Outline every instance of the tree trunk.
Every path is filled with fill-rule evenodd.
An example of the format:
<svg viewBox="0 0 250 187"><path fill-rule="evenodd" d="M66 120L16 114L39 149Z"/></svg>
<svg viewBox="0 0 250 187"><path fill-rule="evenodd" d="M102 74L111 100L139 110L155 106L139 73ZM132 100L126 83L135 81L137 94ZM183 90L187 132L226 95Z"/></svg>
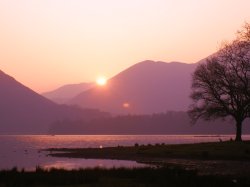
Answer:
<svg viewBox="0 0 250 187"><path fill-rule="evenodd" d="M242 121L237 121L236 126L236 136L235 141L240 142L242 141L241 134L242 136Z"/></svg>

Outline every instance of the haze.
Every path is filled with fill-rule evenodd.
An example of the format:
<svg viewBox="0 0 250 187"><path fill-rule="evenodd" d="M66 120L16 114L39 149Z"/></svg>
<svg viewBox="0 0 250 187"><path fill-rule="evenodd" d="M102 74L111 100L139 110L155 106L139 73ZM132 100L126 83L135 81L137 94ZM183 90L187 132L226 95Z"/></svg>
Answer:
<svg viewBox="0 0 250 187"><path fill-rule="evenodd" d="M250 21L250 14L249 10L250 4L249 0L161 0L84 0L72 0L68 1L56 0L0 0L0 69L12 75L24 84L38 92L46 91L67 83L73 83L94 81L99 76L111 77L126 68L140 61L148 59L167 61L179 61L189 63L193 63L215 52L220 46L221 41L230 40L234 37L235 31L239 29L245 21Z"/></svg>

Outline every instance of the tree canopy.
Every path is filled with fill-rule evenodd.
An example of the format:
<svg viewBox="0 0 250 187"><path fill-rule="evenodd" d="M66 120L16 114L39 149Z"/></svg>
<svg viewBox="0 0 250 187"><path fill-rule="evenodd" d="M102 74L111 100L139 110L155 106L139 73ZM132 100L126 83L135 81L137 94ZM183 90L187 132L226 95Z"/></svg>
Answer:
<svg viewBox="0 0 250 187"><path fill-rule="evenodd" d="M243 121L250 116L250 24L246 23L242 30L238 31L237 38L233 41L224 45L218 52L207 59L205 63L199 64L192 77L192 92L191 97L193 101L192 105L190 107L189 114L194 122L201 118L208 120L230 116L236 121L236 141L241 141L242 127Z"/></svg>

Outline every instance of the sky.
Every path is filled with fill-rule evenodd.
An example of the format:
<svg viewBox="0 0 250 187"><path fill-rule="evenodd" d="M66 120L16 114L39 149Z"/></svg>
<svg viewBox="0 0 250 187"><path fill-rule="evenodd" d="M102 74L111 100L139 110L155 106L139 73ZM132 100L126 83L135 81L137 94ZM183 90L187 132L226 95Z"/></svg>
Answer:
<svg viewBox="0 0 250 187"><path fill-rule="evenodd" d="M221 47L221 42L231 40L235 37L236 31L240 29L245 22L250 22L250 0L0 0L0 69L15 78L22 83L39 93L52 90L64 84L96 81L97 77L102 76L111 77L132 65L144 60L150 60L170 62L177 61L188 63L194 63L217 51Z"/></svg>

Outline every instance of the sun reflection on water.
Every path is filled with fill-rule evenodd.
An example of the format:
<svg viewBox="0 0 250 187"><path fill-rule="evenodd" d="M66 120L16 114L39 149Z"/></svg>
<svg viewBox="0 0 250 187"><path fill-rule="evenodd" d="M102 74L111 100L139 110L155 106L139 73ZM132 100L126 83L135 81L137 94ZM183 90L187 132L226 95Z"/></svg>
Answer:
<svg viewBox="0 0 250 187"><path fill-rule="evenodd" d="M74 169L82 167L95 167L99 166L110 167L118 166L129 167L136 167L141 165L137 163L129 161L106 160L98 159L80 159L58 158L47 156L48 152L39 151L42 149L51 148L87 148L91 147L96 148L119 146L132 146L136 144L140 145L161 143L170 144L196 143L199 142L215 142L220 140L229 140L235 136L233 135L183 135L57 135L53 136L47 135L14 135L10 136L6 135L0 135L0 161L0 169L10 169L14 167L23 168L30 170L34 170L36 166L39 166L49 168L54 167L59 168ZM250 135L242 135L245 140L250 140Z"/></svg>

